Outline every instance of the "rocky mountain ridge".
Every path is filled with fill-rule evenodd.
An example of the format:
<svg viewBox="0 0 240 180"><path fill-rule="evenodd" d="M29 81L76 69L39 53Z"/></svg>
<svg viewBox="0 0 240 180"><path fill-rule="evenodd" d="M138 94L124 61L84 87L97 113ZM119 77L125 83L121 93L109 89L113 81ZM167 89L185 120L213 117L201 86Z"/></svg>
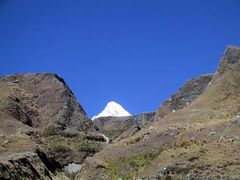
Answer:
<svg viewBox="0 0 240 180"><path fill-rule="evenodd" d="M177 93L171 96L171 98L163 102L163 103L158 109L156 117L161 119L162 118L168 114L182 109L187 106L188 106L201 95L206 88L208 84L209 84L213 77L213 74L205 74L207 75L202 75L198 77L192 79L186 82L183 87L181 87Z"/></svg>
<svg viewBox="0 0 240 180"><path fill-rule="evenodd" d="M129 117L110 117L98 118L94 122L90 120L62 78L55 74L49 73L41 73L13 75L0 78L0 179L105 179L140 179L144 180L151 179L239 179L240 149L239 133L240 121L240 48L233 46L229 46L224 53L217 71L212 75L204 75L186 82L180 90L163 103L156 113L147 113ZM108 137L112 134L113 140L110 144ZM120 132L112 133L113 129Z"/></svg>
<svg viewBox="0 0 240 180"><path fill-rule="evenodd" d="M163 102L160 106L156 113L154 112L144 113L137 115L121 117L110 116L106 117L101 117L94 119L94 123L102 132L110 137L110 138L119 140L131 136L142 128L140 127L150 125L154 121L159 120L170 113L180 110L189 105L202 94L205 89L212 79L214 74L206 74L189 80L180 88L178 92L171 96L171 98ZM116 137L121 136L118 138Z"/></svg>
<svg viewBox="0 0 240 180"><path fill-rule="evenodd" d="M231 46L226 49L221 61L220 65L210 81L204 81L206 88L200 88L202 93L188 105L173 112L170 111L163 116L159 112L156 116L157 121L154 121L150 127L144 127L132 136L109 145L84 163L81 170L75 179L94 179L98 176L98 179L131 179L239 179L240 169L239 170L240 155L238 150L240 147L239 136L240 138L239 127L240 97L240 48Z"/></svg>
<svg viewBox="0 0 240 180"><path fill-rule="evenodd" d="M13 75L0 78L0 133L0 140L1 144L0 149L0 179L51 179L57 172L61 170L70 163L81 164L87 157L92 155L100 150L106 145L106 141L102 135L98 133L97 129L91 120L87 117L85 112L74 96L72 92L68 87L62 78L55 74L49 73L36 73L34 74L29 74Z"/></svg>

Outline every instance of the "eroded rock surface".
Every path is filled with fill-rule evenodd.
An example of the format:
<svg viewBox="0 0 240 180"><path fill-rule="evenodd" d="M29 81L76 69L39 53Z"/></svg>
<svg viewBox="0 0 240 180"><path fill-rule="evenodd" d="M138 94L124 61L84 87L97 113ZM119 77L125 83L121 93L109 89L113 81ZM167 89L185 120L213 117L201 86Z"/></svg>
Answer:
<svg viewBox="0 0 240 180"><path fill-rule="evenodd" d="M124 133L121 137L121 138L129 136L134 132L134 126L138 126L139 127L144 126L153 122L155 117L156 112L148 112L140 114L131 116L119 117L110 116L108 117L100 117L93 120L94 124L106 135L113 140L115 139L123 133ZM126 130L126 134L125 132Z"/></svg>
<svg viewBox="0 0 240 180"><path fill-rule="evenodd" d="M63 167L71 163L81 164L88 156L92 156L97 152L101 150L106 143L104 137L98 132L96 127L86 114L81 106L77 101L74 95L62 78L55 74L49 73L37 73L31 74L12 75L0 78L0 153L0 179L51 179L57 171L62 170Z"/></svg>
<svg viewBox="0 0 240 180"><path fill-rule="evenodd" d="M188 106L203 93L205 89L210 82L212 80L213 76L212 74L208 74L206 75L202 75L196 78L190 80L185 83L183 87L179 89L179 91L175 94L171 96L171 98L163 102L163 103L158 110L157 113L156 117L160 118L160 119L167 115L167 114L178 111L178 110L182 109L187 106Z"/></svg>

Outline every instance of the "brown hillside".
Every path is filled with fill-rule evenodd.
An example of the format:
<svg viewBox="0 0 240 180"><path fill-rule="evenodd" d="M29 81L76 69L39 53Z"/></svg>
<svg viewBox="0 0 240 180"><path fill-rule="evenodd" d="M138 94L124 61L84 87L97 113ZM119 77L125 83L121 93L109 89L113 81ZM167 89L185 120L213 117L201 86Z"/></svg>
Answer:
<svg viewBox="0 0 240 180"><path fill-rule="evenodd" d="M240 49L236 47L230 46L225 52L220 65L212 80L201 95L188 106L176 112L170 113L162 119L156 122L149 128L144 128L133 136L127 139L118 142L107 147L93 157L85 162L83 167L76 179L161 179L165 178L172 179L240 179L240 155L239 151L240 145L240 133L239 129L240 113Z"/></svg>

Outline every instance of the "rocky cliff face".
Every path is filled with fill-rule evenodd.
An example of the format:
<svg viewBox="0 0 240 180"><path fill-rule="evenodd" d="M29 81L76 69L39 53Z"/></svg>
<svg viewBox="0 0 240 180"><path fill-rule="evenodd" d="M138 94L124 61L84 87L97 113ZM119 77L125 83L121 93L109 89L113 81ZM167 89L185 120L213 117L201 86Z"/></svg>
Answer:
<svg viewBox="0 0 240 180"><path fill-rule="evenodd" d="M196 78L190 80L185 83L183 87L179 89L179 91L175 94L171 96L171 98L163 102L163 103L158 110L157 113L156 117L160 118L160 119L167 115L167 114L178 111L178 110L182 109L187 106L188 106L203 93L210 81L212 80L213 76L212 74L207 74L209 75L202 75Z"/></svg>
<svg viewBox="0 0 240 180"><path fill-rule="evenodd" d="M147 112L149 113L144 113L137 115L129 116L117 117L113 116L105 117L100 117L93 120L94 124L105 134L112 139L116 139L119 136L124 132L128 130L128 135L133 134L129 131L134 132L130 130L137 128L136 127L141 128L141 126L152 123L153 122L155 117L155 113L153 112ZM134 126L135 128L131 128Z"/></svg>
<svg viewBox="0 0 240 180"><path fill-rule="evenodd" d="M7 103L4 110L5 114L7 113L11 116L13 116L31 127L35 127L44 128L51 126L58 126L64 129L69 128L82 131L84 130L93 129L94 125L88 119L83 109L77 101L73 94L66 84L63 79L55 74L47 73L44 74L38 73L34 74L14 75L0 78L3 87L8 88L9 94L5 98L8 100L4 102Z"/></svg>
<svg viewBox="0 0 240 180"><path fill-rule="evenodd" d="M13 75L0 78L0 144L0 179L51 179L54 173L70 163L74 163L81 164L87 157L92 155L97 152L106 144L103 136L97 132L95 125L89 120L80 104L77 101L73 94L64 81L64 80L55 74L47 73L37 73L33 74Z"/></svg>
<svg viewBox="0 0 240 180"><path fill-rule="evenodd" d="M200 92L198 97L190 101L190 105L180 109L173 113L169 113L163 117L160 113L156 116L160 121L154 121L150 127L143 128L130 137L119 141L109 146L84 163L76 179L141 179L239 179L240 170L239 169L240 156L239 149L239 141L240 133L239 128L240 96L240 49L236 47L229 47L225 52L218 69L210 82L211 77L207 78L207 82L203 83L205 88L200 88Z"/></svg>

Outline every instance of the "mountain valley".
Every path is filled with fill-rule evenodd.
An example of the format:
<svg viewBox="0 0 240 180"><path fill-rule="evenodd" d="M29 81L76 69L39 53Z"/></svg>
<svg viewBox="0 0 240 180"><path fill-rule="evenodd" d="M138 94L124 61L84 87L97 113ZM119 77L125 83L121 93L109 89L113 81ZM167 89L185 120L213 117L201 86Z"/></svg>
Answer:
<svg viewBox="0 0 240 180"><path fill-rule="evenodd" d="M188 81L175 93L156 108L156 112L146 112L135 115L131 114L119 104L113 101L109 102L102 112L90 119L64 80L59 76L53 73L42 73L18 74L0 77L0 179L54 179L109 180L113 179L120 180L131 179L135 180L176 179L240 179L240 173L240 75L240 48L230 45L225 51L219 66L214 74L205 74Z"/></svg>

